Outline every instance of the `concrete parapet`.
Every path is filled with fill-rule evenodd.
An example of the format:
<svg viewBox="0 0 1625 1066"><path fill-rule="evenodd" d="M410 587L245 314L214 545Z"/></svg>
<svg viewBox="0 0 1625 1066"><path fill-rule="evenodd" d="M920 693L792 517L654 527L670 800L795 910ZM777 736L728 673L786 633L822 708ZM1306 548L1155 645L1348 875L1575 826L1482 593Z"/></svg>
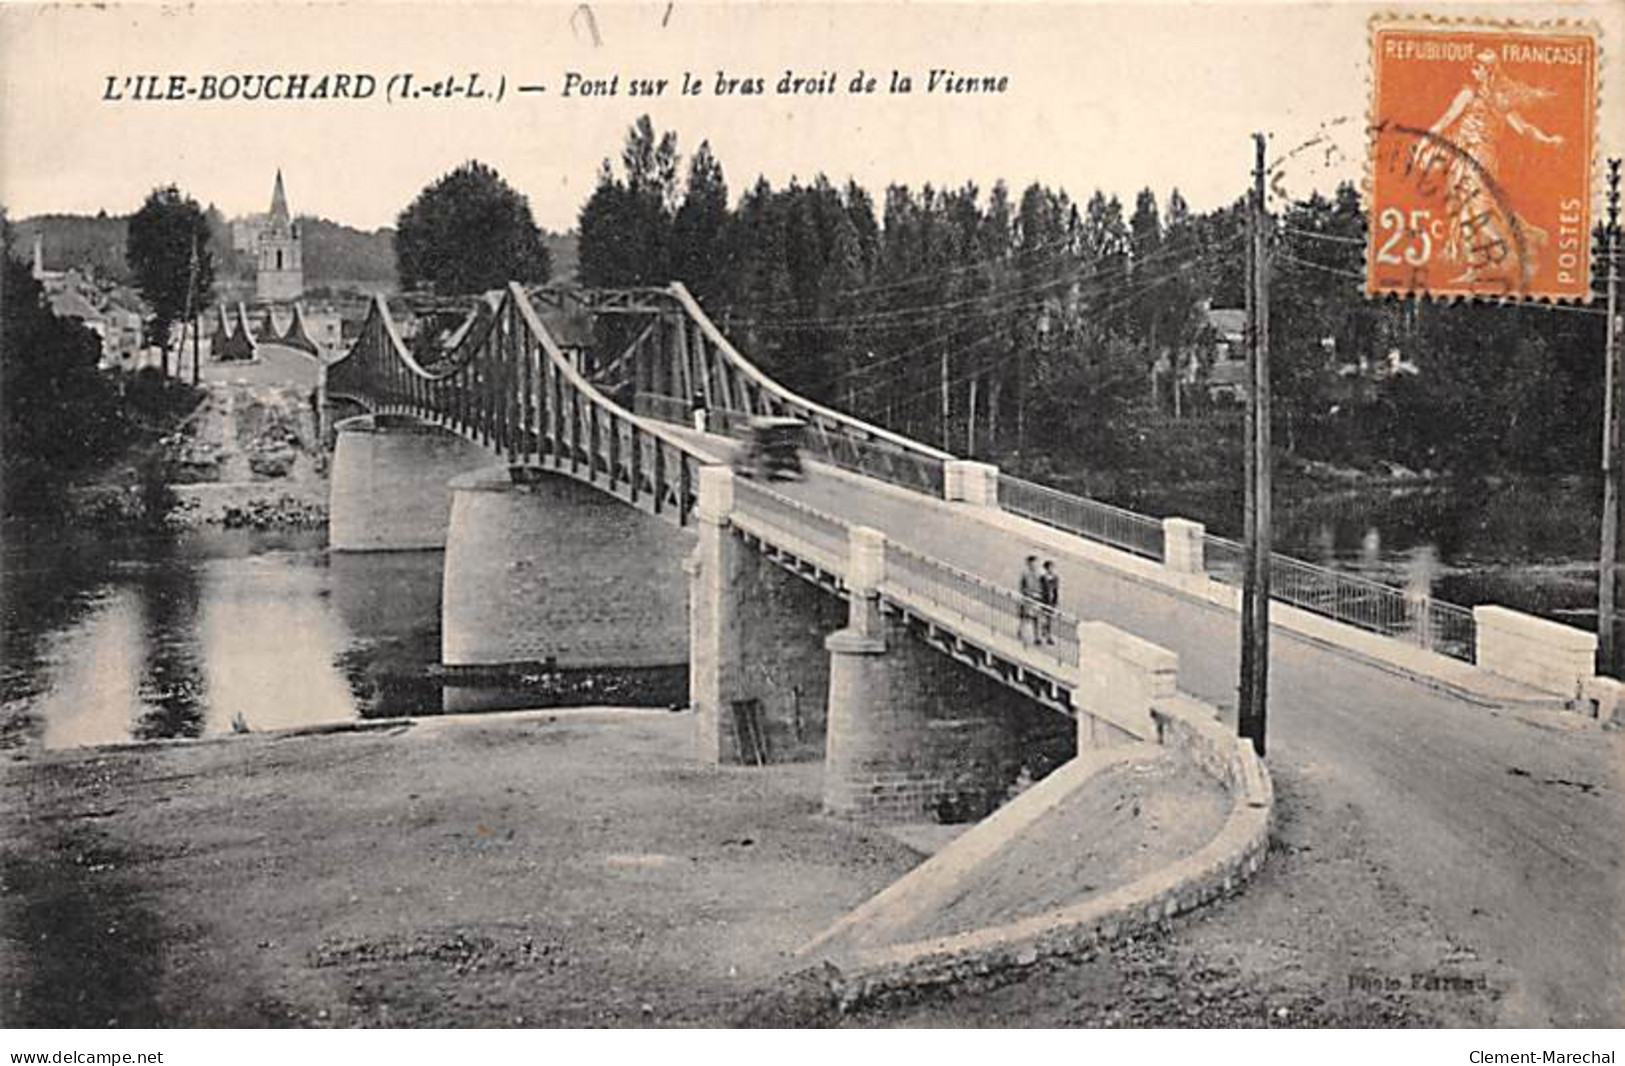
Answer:
<svg viewBox="0 0 1625 1066"><path fill-rule="evenodd" d="M442 658L447 666L544 664L563 668L671 666L688 662L687 588L681 567L693 544L692 536L573 479L541 473L517 483L506 467L495 467L455 478L442 595Z"/></svg>
<svg viewBox="0 0 1625 1066"><path fill-rule="evenodd" d="M968 460L949 460L944 463L944 496L947 501L968 503L976 506L998 508L998 490L999 468L991 464Z"/></svg>
<svg viewBox="0 0 1625 1066"><path fill-rule="evenodd" d="M1101 622L1086 622L1078 624L1079 682L1071 697L1078 714L1080 750L1106 746L1132 739L1150 739L1156 735L1156 727L1151 715L1153 704L1176 694L1179 656L1172 651Z"/></svg>
<svg viewBox="0 0 1625 1066"><path fill-rule="evenodd" d="M1580 699L1583 710L1591 717L1595 717L1602 726L1614 728L1625 727L1625 684L1614 678L1603 676L1595 676L1582 681Z"/></svg>
<svg viewBox="0 0 1625 1066"><path fill-rule="evenodd" d="M491 463L494 457L477 445L435 427L408 418L366 415L338 422L329 483L329 548L336 552L440 549L445 546L451 508L450 479Z"/></svg>
<svg viewBox="0 0 1625 1066"><path fill-rule="evenodd" d="M729 467L718 465L704 465L699 468L695 516L698 520L716 525L726 524L734 508L734 473Z"/></svg>
<svg viewBox="0 0 1625 1066"><path fill-rule="evenodd" d="M1476 662L1481 669L1572 699L1579 698L1584 683L1595 674L1597 639L1594 634L1498 606L1476 606L1473 611L1476 634Z"/></svg>
<svg viewBox="0 0 1625 1066"><path fill-rule="evenodd" d="M1164 564L1168 569L1177 573L1194 574L1205 574L1204 544L1205 527L1202 523L1175 517L1163 519L1164 547Z"/></svg>

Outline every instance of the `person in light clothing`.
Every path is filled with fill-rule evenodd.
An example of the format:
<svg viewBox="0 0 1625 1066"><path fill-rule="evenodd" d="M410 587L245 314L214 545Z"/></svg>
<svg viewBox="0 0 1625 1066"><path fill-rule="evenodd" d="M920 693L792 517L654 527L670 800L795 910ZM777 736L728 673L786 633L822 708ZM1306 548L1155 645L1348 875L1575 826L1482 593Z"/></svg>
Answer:
<svg viewBox="0 0 1625 1066"><path fill-rule="evenodd" d="M1018 608L1018 637L1023 644L1036 643L1040 640L1039 619L1043 609L1043 585L1036 555L1028 555L1019 581L1020 601Z"/></svg>

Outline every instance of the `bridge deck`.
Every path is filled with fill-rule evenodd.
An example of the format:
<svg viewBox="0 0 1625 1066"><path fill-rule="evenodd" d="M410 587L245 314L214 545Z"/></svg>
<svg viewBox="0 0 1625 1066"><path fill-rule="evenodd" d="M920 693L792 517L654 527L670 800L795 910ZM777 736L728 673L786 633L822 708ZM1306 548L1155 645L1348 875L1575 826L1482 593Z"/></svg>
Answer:
<svg viewBox="0 0 1625 1066"><path fill-rule="evenodd" d="M266 342L258 345L256 360L248 362L212 362L205 355L200 366L200 377L205 384L228 383L280 385L298 385L313 389L318 382L320 362L305 352L276 343ZM189 372L191 354L189 349L181 355L182 374Z"/></svg>

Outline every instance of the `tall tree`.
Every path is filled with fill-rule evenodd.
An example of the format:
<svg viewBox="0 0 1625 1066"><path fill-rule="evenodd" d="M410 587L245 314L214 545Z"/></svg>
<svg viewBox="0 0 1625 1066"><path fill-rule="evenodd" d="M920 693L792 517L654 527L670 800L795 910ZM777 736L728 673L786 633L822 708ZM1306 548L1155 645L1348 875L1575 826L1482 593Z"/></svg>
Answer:
<svg viewBox="0 0 1625 1066"><path fill-rule="evenodd" d="M161 344L166 374L171 325L183 318L190 309L194 314L210 301L214 277L214 263L210 246L211 230L207 216L197 202L171 185L154 190L129 221L126 256L137 286L153 311L148 322L149 337Z"/></svg>
<svg viewBox="0 0 1625 1066"><path fill-rule="evenodd" d="M471 160L426 187L398 217L395 236L395 252L402 287L428 287L445 294L470 294L503 287L510 281L537 283L548 281L551 270L550 254L535 223L527 198L509 186L492 167Z"/></svg>
<svg viewBox="0 0 1625 1066"><path fill-rule="evenodd" d="M1006 184L1000 180L993 187L984 213L976 253L986 284L982 364L987 390L981 406L986 412L986 431L983 451L992 452L1000 446L1000 415L1002 394L1014 360L1010 358L1017 313L1011 309L1004 294L1016 283L1012 257L1012 209Z"/></svg>
<svg viewBox="0 0 1625 1066"><path fill-rule="evenodd" d="M1165 334L1159 336L1160 293L1154 290L1144 292L1143 285L1156 283L1158 275L1158 259L1164 237L1155 194L1147 187L1136 195L1135 209L1129 223L1132 274L1138 296L1128 317L1135 339L1146 346L1150 357L1155 360L1160 349L1165 349L1171 339Z"/></svg>
<svg viewBox="0 0 1625 1066"><path fill-rule="evenodd" d="M648 195L657 199L663 209L669 213L677 207L679 158L677 135L672 132L657 134L648 115L643 115L634 124L628 133L621 157L627 185L633 193Z"/></svg>
<svg viewBox="0 0 1625 1066"><path fill-rule="evenodd" d="M678 153L675 133L657 134L646 114L629 129L621 156L621 176L607 158L600 167L597 186L581 210L578 221L580 266L578 272L583 285L606 287L667 284L673 275L673 227L677 196ZM707 179L721 180L720 166Z"/></svg>
<svg viewBox="0 0 1625 1066"><path fill-rule="evenodd" d="M720 300L727 275L731 272L724 236L729 210L728 190L721 163L714 157L708 142L702 142L690 160L685 194L672 223L671 260L673 275L685 283L703 304Z"/></svg>

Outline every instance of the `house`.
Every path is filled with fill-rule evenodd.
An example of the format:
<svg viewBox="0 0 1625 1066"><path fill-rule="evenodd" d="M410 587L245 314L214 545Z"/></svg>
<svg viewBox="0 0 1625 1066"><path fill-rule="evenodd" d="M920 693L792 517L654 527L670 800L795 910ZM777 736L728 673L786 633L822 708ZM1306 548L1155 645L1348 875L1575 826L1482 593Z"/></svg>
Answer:
<svg viewBox="0 0 1625 1066"><path fill-rule="evenodd" d="M42 234L35 234L32 275L41 283L53 312L59 317L77 320L99 336L102 349L101 366L130 369L143 365L143 307L139 297L126 287L98 285L92 278L73 268L57 271L47 270L44 263Z"/></svg>
<svg viewBox="0 0 1625 1066"><path fill-rule="evenodd" d="M1247 313L1244 309L1203 307L1203 314L1208 333L1206 391L1210 401L1221 403L1241 403L1246 401L1248 371L1246 337Z"/></svg>

